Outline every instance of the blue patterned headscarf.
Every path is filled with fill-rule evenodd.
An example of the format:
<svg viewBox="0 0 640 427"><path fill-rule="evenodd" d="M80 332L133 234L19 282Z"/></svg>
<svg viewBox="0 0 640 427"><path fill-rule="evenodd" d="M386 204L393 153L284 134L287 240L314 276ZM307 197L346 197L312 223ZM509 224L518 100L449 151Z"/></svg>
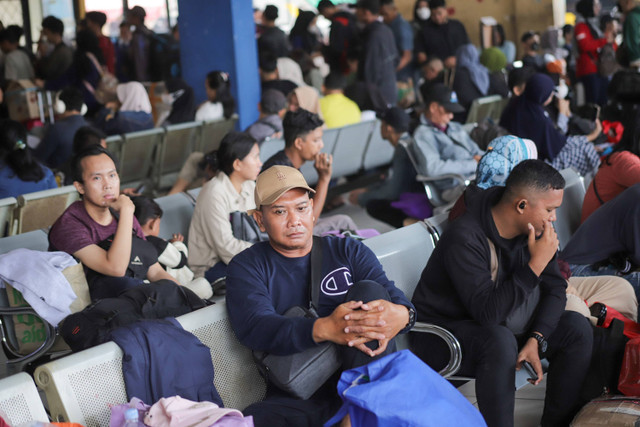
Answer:
<svg viewBox="0 0 640 427"><path fill-rule="evenodd" d="M484 155L479 162L476 174L476 183L478 187L485 189L495 186L504 186L507 178L510 173L517 164L524 160L537 158L537 150L535 144L530 140L521 138L511 135L505 135L497 138L490 142Z"/></svg>

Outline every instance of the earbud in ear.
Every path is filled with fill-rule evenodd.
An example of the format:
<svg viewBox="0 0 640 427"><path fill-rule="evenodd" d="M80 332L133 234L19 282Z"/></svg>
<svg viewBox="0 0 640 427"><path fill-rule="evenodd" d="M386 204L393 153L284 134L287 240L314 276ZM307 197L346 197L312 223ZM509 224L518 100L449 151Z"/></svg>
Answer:
<svg viewBox="0 0 640 427"><path fill-rule="evenodd" d="M527 204L523 201L519 204L519 208L522 209L524 209L526 205Z"/></svg>

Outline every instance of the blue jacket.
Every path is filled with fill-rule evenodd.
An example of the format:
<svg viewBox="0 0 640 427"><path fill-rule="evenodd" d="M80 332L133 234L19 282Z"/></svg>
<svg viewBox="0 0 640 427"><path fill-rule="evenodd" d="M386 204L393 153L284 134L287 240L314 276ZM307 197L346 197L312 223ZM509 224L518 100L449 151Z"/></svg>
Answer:
<svg viewBox="0 0 640 427"><path fill-rule="evenodd" d="M152 115L142 111L118 111L114 113L111 109L103 108L98 114L96 121L96 125L102 129L108 135L115 135L151 129L155 126Z"/></svg>
<svg viewBox="0 0 640 427"><path fill-rule="evenodd" d="M55 169L59 169L64 163L70 160L72 153L73 141L76 131L81 127L88 125L88 124L82 115L78 114L67 117L56 122L48 128L43 138L34 153L36 157L48 166Z"/></svg>
<svg viewBox="0 0 640 427"><path fill-rule="evenodd" d="M122 364L123 373L128 399L136 397L148 404L153 404L161 398L179 395L183 398L194 401L210 401L223 407L223 403L213 383L214 371L209 348L204 345L192 334L184 330L174 318L168 318L164 320L143 320L118 328L111 332L111 339L122 348L124 354Z"/></svg>
<svg viewBox="0 0 640 427"><path fill-rule="evenodd" d="M295 306L309 307L308 285L310 278L310 254L296 258L285 257L273 249L269 242L259 242L234 257L228 266L226 303L232 328L241 343L254 350L266 351L279 355L294 354L316 346L312 335L315 318L285 317L283 313ZM318 316L323 317L330 315L337 306L345 302L345 295L354 283L364 280L372 280L383 286L388 292L393 303L412 307L405 295L387 278L380 263L370 249L360 242L350 238L324 237L323 245L320 294L318 304Z"/></svg>

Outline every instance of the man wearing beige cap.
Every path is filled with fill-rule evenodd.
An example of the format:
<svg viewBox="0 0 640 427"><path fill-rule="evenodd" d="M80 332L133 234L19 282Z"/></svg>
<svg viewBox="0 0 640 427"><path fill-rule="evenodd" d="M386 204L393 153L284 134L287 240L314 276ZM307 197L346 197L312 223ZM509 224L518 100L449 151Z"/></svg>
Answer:
<svg viewBox="0 0 640 427"><path fill-rule="evenodd" d="M228 267L226 302L232 327L240 342L251 349L279 355L289 355L302 352L326 341L338 343L342 359L342 369L348 369L365 364L395 350L394 336L409 330L414 322L414 308L401 291L388 279L373 252L360 242L349 238L321 237L320 289L317 307L318 318L287 317L283 314L294 306L309 307L311 267L312 233L314 220L313 201L308 195L313 192L298 169L286 166L274 166L258 175L255 192L256 209L253 214L261 229L269 234L269 241L258 243L234 257ZM269 383L266 400L250 406L244 411L245 415L253 415L255 426L306 425L320 425L335 413L341 403L336 391L336 381L340 370L307 400L295 399Z"/></svg>

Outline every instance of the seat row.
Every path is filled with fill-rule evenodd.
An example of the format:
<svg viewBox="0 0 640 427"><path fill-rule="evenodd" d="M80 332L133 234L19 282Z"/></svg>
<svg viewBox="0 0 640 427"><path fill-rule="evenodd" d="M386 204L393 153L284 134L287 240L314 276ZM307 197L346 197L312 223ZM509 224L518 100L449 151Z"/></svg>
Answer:
<svg viewBox="0 0 640 427"><path fill-rule="evenodd" d="M118 162L117 166L122 186L132 186L143 183L151 186L150 190L165 188L172 185L179 171L190 154L195 151L208 152L218 148L221 140L229 131L233 129L237 120L237 115L229 119L220 121L195 121L120 135L110 136L107 140L107 149L117 157Z"/></svg>
<svg viewBox="0 0 640 427"><path fill-rule="evenodd" d="M45 394L52 420L57 422L70 421L90 427L105 426L109 424L109 405L127 402L127 398L121 366L123 352L113 341L98 346L52 361L37 368L34 375L36 384ZM259 373L249 349L239 343L232 330L228 317L225 304L223 299L213 305L182 316L177 319L183 327L199 338L210 350L215 373L215 384L226 406L242 410L249 405L262 399L266 391L266 383ZM421 274L436 244L437 236L434 231L442 232L448 221L442 216L383 234L369 239L364 242L377 256L387 274L408 297L412 296ZM11 421L16 420L24 421L26 407L34 407L31 416L42 415L33 383L27 375L19 374L0 381L0 408L6 412ZM413 331L433 334L444 340L451 352L450 363L440 372L443 376L453 379L462 362L462 351L456 338L446 330L434 325L416 323ZM26 404L19 409L6 403L15 397L11 393L20 393ZM526 373L522 372L516 375L516 388L526 385ZM398 338L398 347L402 349L410 347L406 335ZM22 384L11 392L6 384Z"/></svg>
<svg viewBox="0 0 640 427"><path fill-rule="evenodd" d="M394 148L388 142L383 139L380 130L380 123L377 119L337 128L325 130L322 137L324 145L322 152L333 155L332 172L332 178L338 178L356 174L364 170L368 170L378 167L388 165L392 160ZM270 139L263 142L260 149L260 158L263 163L274 154L285 147L284 139ZM316 184L318 178L312 162L308 161L300 169L305 178L310 185Z"/></svg>

